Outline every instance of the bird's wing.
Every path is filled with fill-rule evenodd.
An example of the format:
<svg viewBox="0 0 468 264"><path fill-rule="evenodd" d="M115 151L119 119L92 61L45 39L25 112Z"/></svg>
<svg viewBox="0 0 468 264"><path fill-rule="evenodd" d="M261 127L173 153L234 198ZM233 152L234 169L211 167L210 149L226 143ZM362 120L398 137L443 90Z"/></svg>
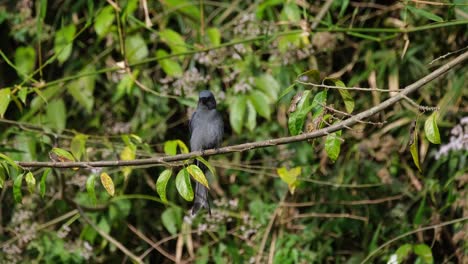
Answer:
<svg viewBox="0 0 468 264"><path fill-rule="evenodd" d="M194 129L193 125L194 125L192 121L193 121L197 113L197 111L195 111L192 115L192 116L189 122L189 133L191 137L192 133L192 132Z"/></svg>

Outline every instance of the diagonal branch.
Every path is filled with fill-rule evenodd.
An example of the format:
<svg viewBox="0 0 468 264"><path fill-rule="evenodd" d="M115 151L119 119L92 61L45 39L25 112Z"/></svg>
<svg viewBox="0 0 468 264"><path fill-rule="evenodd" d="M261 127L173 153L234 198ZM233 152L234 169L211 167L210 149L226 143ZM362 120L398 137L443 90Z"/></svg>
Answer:
<svg viewBox="0 0 468 264"><path fill-rule="evenodd" d="M253 149L304 141L325 136L329 134L353 125L364 120L404 99L409 94L421 88L426 84L450 70L456 66L465 62L468 58L468 50L462 54L447 63L429 74L410 85L406 87L396 95L371 108L349 118L328 127L315 131L298 135L247 143L202 151L196 151L184 154L160 157L131 160L96 161L92 162L16 162L22 167L42 167L65 168L72 168L79 167L83 168L104 167L131 166L145 165L166 164L173 162L186 160L201 156L211 156L220 154L224 154L236 152L241 152Z"/></svg>

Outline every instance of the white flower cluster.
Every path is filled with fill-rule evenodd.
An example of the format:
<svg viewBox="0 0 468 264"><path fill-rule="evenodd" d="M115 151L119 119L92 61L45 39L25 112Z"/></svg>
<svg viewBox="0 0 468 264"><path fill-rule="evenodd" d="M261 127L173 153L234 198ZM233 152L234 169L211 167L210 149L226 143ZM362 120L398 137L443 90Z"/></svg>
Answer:
<svg viewBox="0 0 468 264"><path fill-rule="evenodd" d="M449 143L444 145L441 145L438 151L434 157L438 160L442 156L447 155L451 151L462 151L460 150L468 151L468 116L463 118L459 121L461 122L451 129L451 135Z"/></svg>
<svg viewBox="0 0 468 264"><path fill-rule="evenodd" d="M197 86L206 84L210 79L209 75L205 76L200 73L196 67L193 67L186 71L185 71L181 77L173 77L169 76L165 78L160 80L160 83L164 85L162 85L161 90L166 92L170 94L178 95L182 95L184 94L189 96L196 93Z"/></svg>

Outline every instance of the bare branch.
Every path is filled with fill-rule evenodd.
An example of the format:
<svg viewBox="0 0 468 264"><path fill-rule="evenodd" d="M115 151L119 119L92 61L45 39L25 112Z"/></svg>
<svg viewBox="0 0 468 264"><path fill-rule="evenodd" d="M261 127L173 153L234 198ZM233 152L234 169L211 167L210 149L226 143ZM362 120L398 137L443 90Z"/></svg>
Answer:
<svg viewBox="0 0 468 264"><path fill-rule="evenodd" d="M370 117L404 99L409 94L421 88L426 84L450 70L468 59L468 51L467 51L410 85L406 87L398 94L375 106L356 115L334 124L328 127L315 131L298 135L247 143L202 151L196 151L185 154L181 154L177 155L133 160L121 160L82 162L16 162L22 167L42 167L65 168L72 168L79 167L83 168L96 167L110 167L123 166L144 165L167 164L173 162L186 160L201 156L205 157L236 152L241 152L253 149L279 145L309 140L323 136L353 125L365 119Z"/></svg>
<svg viewBox="0 0 468 264"><path fill-rule="evenodd" d="M345 90L367 91L373 91L386 92L390 92L403 91L404 89L391 90L387 89L373 88L353 87L349 87L335 86L331 85L317 84L309 82L305 82L298 80L296 80L296 83L302 84L304 85L322 88L338 89Z"/></svg>
<svg viewBox="0 0 468 264"><path fill-rule="evenodd" d="M295 219L310 218L346 218L350 219L359 220L367 223L368 222L368 218L363 216L355 215L347 213L308 213L304 214L300 214L289 218L283 221L285 222L289 222Z"/></svg>

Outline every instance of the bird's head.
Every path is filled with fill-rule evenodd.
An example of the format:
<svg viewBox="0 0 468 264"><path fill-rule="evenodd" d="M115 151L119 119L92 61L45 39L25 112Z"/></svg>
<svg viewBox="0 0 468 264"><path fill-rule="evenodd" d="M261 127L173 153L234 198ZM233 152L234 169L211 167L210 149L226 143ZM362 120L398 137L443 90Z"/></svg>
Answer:
<svg viewBox="0 0 468 264"><path fill-rule="evenodd" d="M207 108L205 109L211 110L216 108L216 101L213 94L209 91L208 90L204 90L200 92L199 96L198 107Z"/></svg>

